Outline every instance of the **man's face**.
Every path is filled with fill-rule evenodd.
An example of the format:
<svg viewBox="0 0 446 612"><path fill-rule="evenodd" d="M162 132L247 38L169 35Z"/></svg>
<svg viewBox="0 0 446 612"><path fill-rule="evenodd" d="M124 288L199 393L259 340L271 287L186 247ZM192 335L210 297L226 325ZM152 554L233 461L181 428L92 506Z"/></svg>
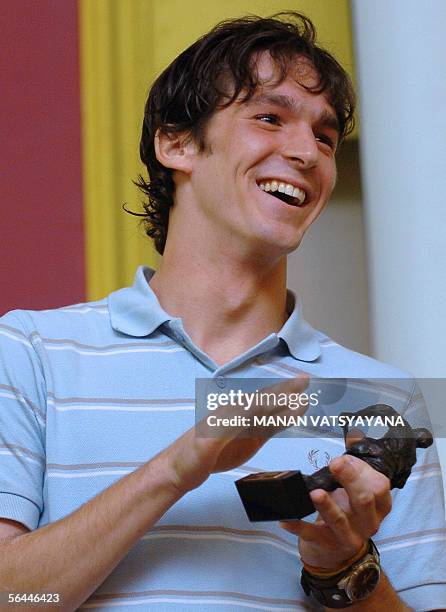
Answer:
<svg viewBox="0 0 446 612"><path fill-rule="evenodd" d="M338 141L337 117L325 95L308 92L298 81L310 86L317 83L316 71L304 60L298 60L286 79L278 85L272 85L277 70L269 55L264 53L259 59L258 68L261 84L248 102L237 101L226 108L217 110L209 120L205 133L206 151L196 155L191 174L193 199L204 215L204 227L215 242L234 246L234 241L243 249L275 257L284 255L298 247L306 230L321 212L328 200L336 180L335 152Z"/></svg>

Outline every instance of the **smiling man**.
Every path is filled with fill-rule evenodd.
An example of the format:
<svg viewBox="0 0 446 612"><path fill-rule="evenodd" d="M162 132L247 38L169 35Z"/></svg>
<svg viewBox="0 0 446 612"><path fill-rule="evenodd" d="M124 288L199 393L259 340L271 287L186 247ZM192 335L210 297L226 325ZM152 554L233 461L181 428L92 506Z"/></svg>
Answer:
<svg viewBox="0 0 446 612"><path fill-rule="evenodd" d="M336 172L334 156L339 138L338 122L326 94L313 92L319 85L317 73L307 62L296 63L283 80L270 55L265 52L254 59L258 89L248 101L242 93L230 106L218 108L205 126L203 152L184 133L176 137L158 132L155 143L158 160L189 181L176 181L177 204L172 209L169 224L186 223L186 217L192 226L188 238L199 240L200 248L197 258L204 256L225 253L238 259L245 258L249 248L250 255L269 266L264 271L276 278L278 270L286 267L285 255L298 246L306 230L323 209L334 187ZM169 252L179 253L178 232L168 233L163 262L169 262Z"/></svg>
<svg viewBox="0 0 446 612"><path fill-rule="evenodd" d="M221 23L178 57L154 83L146 105L140 152L151 179L138 181L149 200L145 206L147 232L163 256L158 271L140 267L133 286L115 292L102 301L38 313L16 310L1 320L0 387L3 393L0 420L0 589L20 602L20 594L40 593L47 608L61 601L64 611L86 606L114 610L300 610L349 607L361 611L434 610L446 606L444 556L441 548L445 533L441 483L434 446L420 456L416 477L391 499L388 480L356 457L332 459L329 468L344 487L331 495L319 489L310 494L319 514L317 522L269 523L259 529L248 522L234 487L234 479L251 471L297 467L307 473L315 455L312 440L288 438L270 440L241 437L238 430L224 438L195 436L193 405L195 378L205 378L215 393L228 388L228 378L283 377L275 391L290 394L305 390L309 376L404 378L398 397L401 410L424 414L413 380L395 369L339 346L306 324L292 294L286 291L286 259L327 204L336 179L335 152L351 128L354 100L349 78L333 57L316 45L312 23L294 12L267 19L253 17ZM326 457L342 453L336 442L326 441ZM371 536L383 554L381 563Z"/></svg>

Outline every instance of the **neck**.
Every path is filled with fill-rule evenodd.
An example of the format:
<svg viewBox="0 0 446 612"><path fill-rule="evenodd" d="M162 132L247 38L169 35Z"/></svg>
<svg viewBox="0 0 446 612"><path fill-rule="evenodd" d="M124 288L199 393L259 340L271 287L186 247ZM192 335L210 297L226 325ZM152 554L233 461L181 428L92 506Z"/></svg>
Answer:
<svg viewBox="0 0 446 612"><path fill-rule="evenodd" d="M279 331L286 319L286 258L282 257L269 264L256 258L239 257L227 252L219 257L206 256L202 251L192 253L188 250L171 249L167 246L159 268L150 283L162 306L170 315L181 318L186 331L196 345L220 365L249 349L271 333Z"/></svg>

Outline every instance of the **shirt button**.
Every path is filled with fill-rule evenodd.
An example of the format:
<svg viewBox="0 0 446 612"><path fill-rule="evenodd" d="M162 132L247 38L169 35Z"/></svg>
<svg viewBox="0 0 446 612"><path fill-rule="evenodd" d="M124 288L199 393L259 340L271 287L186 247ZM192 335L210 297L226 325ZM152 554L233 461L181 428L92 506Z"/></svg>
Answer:
<svg viewBox="0 0 446 612"><path fill-rule="evenodd" d="M216 383L218 387L223 389L224 388L226 387L226 381L224 377L222 376L220 376L216 378Z"/></svg>

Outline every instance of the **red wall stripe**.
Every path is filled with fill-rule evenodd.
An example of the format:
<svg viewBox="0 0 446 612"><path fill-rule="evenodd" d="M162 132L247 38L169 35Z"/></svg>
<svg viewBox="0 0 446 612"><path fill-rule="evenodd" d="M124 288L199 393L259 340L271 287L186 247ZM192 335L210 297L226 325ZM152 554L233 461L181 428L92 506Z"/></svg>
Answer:
<svg viewBox="0 0 446 612"><path fill-rule="evenodd" d="M0 258L0 313L16 307L34 309L54 307L83 300L85 293L81 163L79 72L77 0L15 0L1 3L2 32L0 116L1 125Z"/></svg>

